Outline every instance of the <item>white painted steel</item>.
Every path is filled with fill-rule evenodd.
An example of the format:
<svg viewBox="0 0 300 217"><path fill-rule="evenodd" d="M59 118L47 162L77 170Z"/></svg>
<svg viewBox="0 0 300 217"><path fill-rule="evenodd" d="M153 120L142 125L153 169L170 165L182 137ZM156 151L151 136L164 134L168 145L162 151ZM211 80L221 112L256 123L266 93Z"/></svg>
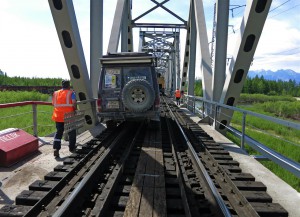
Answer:
<svg viewBox="0 0 300 217"><path fill-rule="evenodd" d="M240 34L237 39L236 48L233 55L231 62L227 70L226 74L226 78L221 97L220 102L227 105L235 105L239 98L241 92L256 49L260 36L262 32L265 21L267 17L272 0L261 1L259 0L248 0L245 11L238 34ZM224 111L224 114L220 114L218 121L228 126L231 120L234 111L229 111ZM226 132L226 128L219 124L215 127L219 132L224 133Z"/></svg>
<svg viewBox="0 0 300 217"><path fill-rule="evenodd" d="M211 69L209 48L207 32L205 17L204 11L203 2L202 0L191 0L194 2L195 16L196 25L198 36L198 40L200 44L200 64L202 76L202 82L203 94L205 98L205 99L210 100L212 99L212 71Z"/></svg>
<svg viewBox="0 0 300 217"><path fill-rule="evenodd" d="M98 83L100 75L101 67L99 60L102 56L103 52L103 0L91 0L90 3L90 77L93 96L93 98L98 98Z"/></svg>
<svg viewBox="0 0 300 217"><path fill-rule="evenodd" d="M216 7L216 36L214 53L215 55L211 58L214 58L213 63L213 81L212 85L213 95L212 101L219 101L222 93L225 80L225 76L227 51L228 21L229 17L228 18L229 12L229 0L217 0Z"/></svg>
<svg viewBox="0 0 300 217"><path fill-rule="evenodd" d="M54 5L53 1L49 0L49 4L55 25L60 42L63 52L73 87L76 92L77 100L85 100L93 98L92 93L91 85L88 72L81 41L78 27L76 17L72 0L62 0L62 6L61 8ZM86 111L85 115L86 123L82 129L83 131L89 129L94 126L98 122L96 116L95 105L93 102L84 104L78 106L80 110L84 110Z"/></svg>

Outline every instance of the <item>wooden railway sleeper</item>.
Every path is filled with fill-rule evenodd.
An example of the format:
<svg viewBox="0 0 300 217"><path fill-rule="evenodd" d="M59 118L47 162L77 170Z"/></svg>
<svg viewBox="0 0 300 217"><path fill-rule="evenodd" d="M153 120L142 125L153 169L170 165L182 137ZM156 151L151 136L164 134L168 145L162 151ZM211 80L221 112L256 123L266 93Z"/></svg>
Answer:
<svg viewBox="0 0 300 217"><path fill-rule="evenodd" d="M218 167L223 168L220 170L222 170L221 174L226 174L226 177L227 178L222 177L223 181L217 183L223 183L225 179L226 181L231 182L232 186L231 192L234 192L238 194L240 199L239 206L247 204L246 206L249 207L247 208L252 207L252 206L239 190L232 182L230 178L232 176L227 175L228 174L232 175L231 174L232 170L234 172L241 172L240 170L231 166L228 167L219 165L218 161L214 161L213 165L218 165ZM219 151L214 153L210 153L208 149L206 149L206 154L207 152L210 156L210 162L215 157L220 159L220 154L227 154L225 150L225 152ZM273 212L276 213L281 216L281 215L285 216L287 213L278 203L277 211ZM196 130L195 137L201 131L201 127L193 125L193 128L190 130L194 133ZM207 142L207 140L203 141L199 140L202 144L202 141L205 147L205 143L208 143L210 147L213 143L217 144L213 141L211 141ZM273 206L273 204L270 204L270 213L271 211L276 209L276 206ZM257 212L263 213L263 211L255 210L255 208L253 208L257 214ZM190 118L186 117L185 118L189 121L187 122L191 122ZM184 116L186 115L181 112L179 113ZM267 212L266 209L264 209L264 212ZM219 174L219 172L215 173L213 174ZM200 152L198 156L201 156ZM262 209L261 206L258 208ZM263 195L267 195L266 193ZM248 212L245 213L249 214ZM243 213L242 216L244 215Z"/></svg>

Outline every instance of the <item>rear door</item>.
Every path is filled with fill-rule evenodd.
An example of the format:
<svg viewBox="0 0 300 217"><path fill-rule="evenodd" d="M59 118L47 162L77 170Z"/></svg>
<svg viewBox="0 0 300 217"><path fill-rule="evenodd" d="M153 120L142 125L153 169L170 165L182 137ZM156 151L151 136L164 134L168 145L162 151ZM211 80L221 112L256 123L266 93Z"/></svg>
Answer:
<svg viewBox="0 0 300 217"><path fill-rule="evenodd" d="M103 112L116 111L122 111L123 107L121 101L121 94L122 80L121 73L122 67L111 66L109 67L103 67L101 74L100 94L102 106L102 110Z"/></svg>

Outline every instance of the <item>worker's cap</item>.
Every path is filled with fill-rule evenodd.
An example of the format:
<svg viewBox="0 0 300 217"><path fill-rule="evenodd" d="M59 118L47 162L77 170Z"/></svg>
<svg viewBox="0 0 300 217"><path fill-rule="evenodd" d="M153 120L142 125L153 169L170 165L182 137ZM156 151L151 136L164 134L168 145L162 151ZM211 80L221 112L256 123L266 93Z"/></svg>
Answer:
<svg viewBox="0 0 300 217"><path fill-rule="evenodd" d="M62 87L65 88L69 88L70 86L70 81L68 80L62 80Z"/></svg>

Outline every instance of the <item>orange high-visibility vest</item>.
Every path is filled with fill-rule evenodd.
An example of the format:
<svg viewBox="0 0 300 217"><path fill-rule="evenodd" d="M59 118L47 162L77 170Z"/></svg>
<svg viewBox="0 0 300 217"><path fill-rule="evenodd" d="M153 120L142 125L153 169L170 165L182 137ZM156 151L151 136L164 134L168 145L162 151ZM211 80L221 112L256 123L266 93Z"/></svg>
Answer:
<svg viewBox="0 0 300 217"><path fill-rule="evenodd" d="M180 98L181 96L180 90L176 90L175 92L175 96L176 98Z"/></svg>
<svg viewBox="0 0 300 217"><path fill-rule="evenodd" d="M64 122L64 115L65 113L74 111L75 109L72 102L72 98L71 96L73 92L73 91L68 89L66 90L62 89L62 90L55 91L53 95L52 102L54 109L53 113L52 118L55 122Z"/></svg>

